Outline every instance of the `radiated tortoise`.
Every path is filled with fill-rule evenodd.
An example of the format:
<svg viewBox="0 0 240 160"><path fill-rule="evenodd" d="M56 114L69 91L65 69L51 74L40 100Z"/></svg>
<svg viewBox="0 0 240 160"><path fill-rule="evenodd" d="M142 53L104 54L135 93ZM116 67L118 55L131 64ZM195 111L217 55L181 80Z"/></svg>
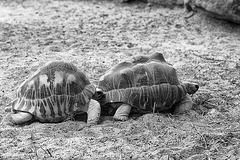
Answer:
<svg viewBox="0 0 240 160"><path fill-rule="evenodd" d="M161 53L156 53L149 56L141 55L132 57L131 59L122 62L113 67L108 71L100 78L96 94L94 95L95 99L99 101L103 112L111 114L110 112L114 112L114 119L119 120L127 120L131 110L138 113L143 113L160 112L172 109L179 113L180 112L191 109L193 103L189 95L189 94L193 94L198 90L199 86L194 83L180 83L177 76L176 70L169 64L166 61Z"/></svg>
<svg viewBox="0 0 240 160"><path fill-rule="evenodd" d="M36 72L23 82L19 87L17 91L17 98L13 101L11 111L10 120L15 124L21 124L30 121L37 120L41 122L60 122L72 116L76 112L87 112L88 114L87 124L96 124L99 119L101 110L100 106L98 102L92 99L92 97L96 90L94 85L90 83L88 79L85 74L72 64L60 61L50 62L36 71Z"/></svg>

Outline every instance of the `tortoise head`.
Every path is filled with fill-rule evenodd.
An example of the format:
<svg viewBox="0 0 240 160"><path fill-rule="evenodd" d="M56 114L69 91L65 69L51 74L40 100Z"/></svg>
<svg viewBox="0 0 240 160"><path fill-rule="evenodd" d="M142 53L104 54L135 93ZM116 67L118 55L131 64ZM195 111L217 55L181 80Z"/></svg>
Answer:
<svg viewBox="0 0 240 160"><path fill-rule="evenodd" d="M101 89L97 88L96 89L94 96L93 94L93 99L99 101L102 99L103 99L104 95L104 93Z"/></svg>
<svg viewBox="0 0 240 160"><path fill-rule="evenodd" d="M190 94L195 94L193 93L197 92L198 88L199 90L199 85L195 83L187 82L183 83L185 86L187 90L187 93Z"/></svg>

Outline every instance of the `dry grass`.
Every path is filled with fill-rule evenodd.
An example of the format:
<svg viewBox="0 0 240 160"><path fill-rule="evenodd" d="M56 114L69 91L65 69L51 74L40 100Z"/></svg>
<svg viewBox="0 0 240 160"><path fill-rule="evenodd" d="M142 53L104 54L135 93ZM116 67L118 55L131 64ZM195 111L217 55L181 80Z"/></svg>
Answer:
<svg viewBox="0 0 240 160"><path fill-rule="evenodd" d="M22 126L12 126L0 125L0 159L105 159L159 159L163 160L184 159L192 160L197 159L239 159L240 155L240 93L239 67L240 31L239 26L222 22L197 14L188 19L183 19L183 8L170 9L161 7L151 7L141 3L123 4L117 4L107 1L69 1L31 0L9 1L0 2L0 102L0 121L6 114L3 109L15 98L15 90L27 76L47 61L62 60L73 63L87 74L92 83L96 84L100 76L113 65L130 56L140 54L150 54L156 52L162 52L167 60L177 68L180 79L199 83L201 87L198 93L193 96L195 111L177 116L162 114L147 114L140 117L131 118L125 122L116 122L108 117L101 117L101 124L85 129L85 122L77 120L53 124L34 123Z"/></svg>

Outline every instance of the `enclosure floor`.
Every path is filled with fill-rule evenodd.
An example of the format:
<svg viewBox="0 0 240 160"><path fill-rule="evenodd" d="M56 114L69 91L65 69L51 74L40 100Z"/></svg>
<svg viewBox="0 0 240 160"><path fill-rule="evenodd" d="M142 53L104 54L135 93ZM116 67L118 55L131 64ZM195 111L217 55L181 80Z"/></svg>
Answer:
<svg viewBox="0 0 240 160"><path fill-rule="evenodd" d="M132 56L142 54L147 55L157 52L162 53L168 62L176 68L180 81L189 81L198 83L200 87L199 91L192 96L194 103L194 110L184 115L174 115L154 113L131 118L125 122L114 121L111 117L102 117L99 125L85 128L86 122L78 120L69 120L62 123L41 123L35 122L27 125L17 126L0 125L0 159L25 159L35 160L56 159L113 159L117 160L144 159L168 160L219 159L226 159L237 160L240 156L240 34L240 27L236 25L210 18L202 14L196 14L188 19L184 18L184 9L178 7L171 9L158 6L152 6L142 3L130 3L116 4L108 1L52 0L6 0L0 2L0 121L6 114L3 109L11 104L16 97L16 89L30 74L49 61L61 60L72 63L85 72L92 83L96 85L99 78L110 68L119 62Z"/></svg>

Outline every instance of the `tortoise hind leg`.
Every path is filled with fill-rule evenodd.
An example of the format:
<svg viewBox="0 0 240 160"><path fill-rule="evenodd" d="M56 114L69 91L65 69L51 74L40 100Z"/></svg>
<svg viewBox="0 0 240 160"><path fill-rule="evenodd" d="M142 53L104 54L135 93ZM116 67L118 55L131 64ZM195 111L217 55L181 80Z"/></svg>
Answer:
<svg viewBox="0 0 240 160"><path fill-rule="evenodd" d="M1 124L8 125L12 126L16 124L24 124L24 123L32 121L33 117L31 114L24 112L19 112L14 114L12 113L8 113L3 119L1 123Z"/></svg>
<svg viewBox="0 0 240 160"><path fill-rule="evenodd" d="M126 104L122 104L116 111L113 118L116 120L125 121L127 120L130 113L132 107L130 105Z"/></svg>
<svg viewBox="0 0 240 160"><path fill-rule="evenodd" d="M91 99L89 103L89 105L87 113L88 114L87 125L89 126L98 124L99 118L100 120L101 109L100 104L95 100Z"/></svg>
<svg viewBox="0 0 240 160"><path fill-rule="evenodd" d="M12 114L12 120L14 124L21 124L31 121L33 117L30 113L23 112L19 112L15 114Z"/></svg>
<svg viewBox="0 0 240 160"><path fill-rule="evenodd" d="M192 110L193 104L193 102L190 96L189 95L185 95L187 96L178 104L178 107L177 105L174 111L174 114L180 114L185 112L188 111Z"/></svg>

